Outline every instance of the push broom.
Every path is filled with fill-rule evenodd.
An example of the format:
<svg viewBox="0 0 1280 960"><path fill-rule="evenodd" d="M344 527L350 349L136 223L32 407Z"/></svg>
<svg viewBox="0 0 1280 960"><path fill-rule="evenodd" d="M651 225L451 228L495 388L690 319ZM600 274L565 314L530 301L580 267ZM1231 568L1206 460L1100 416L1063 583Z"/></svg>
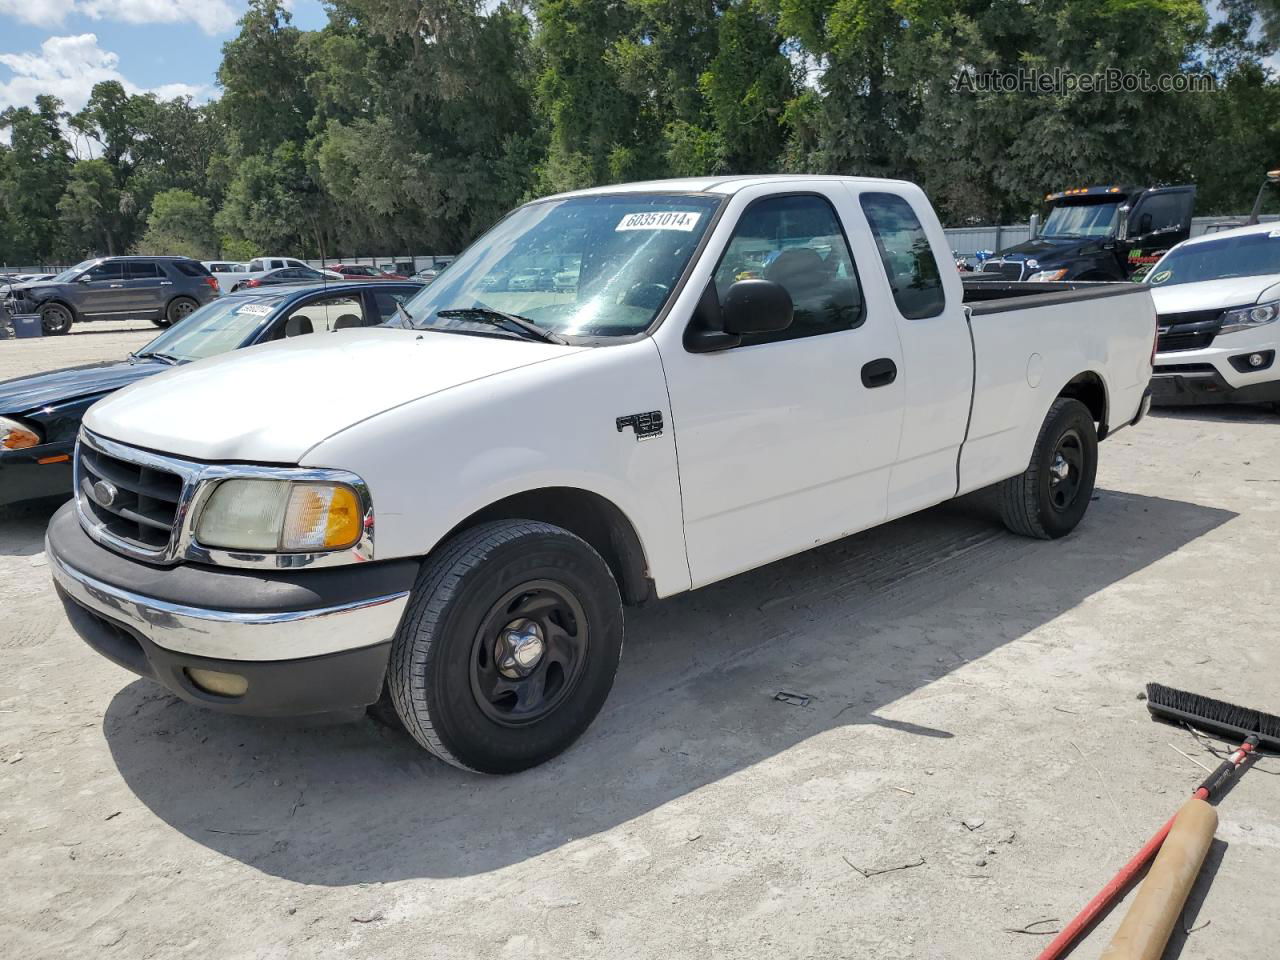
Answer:
<svg viewBox="0 0 1280 960"><path fill-rule="evenodd" d="M1119 898L1142 869L1154 859L1149 874L1101 960L1159 960L1212 841L1217 822L1216 811L1208 802L1259 747L1280 753L1280 717L1153 683L1147 685L1147 706L1154 718L1175 724L1191 726L1210 735L1241 744L1205 780L1177 812L1054 939L1039 956L1037 960L1056 960Z"/></svg>

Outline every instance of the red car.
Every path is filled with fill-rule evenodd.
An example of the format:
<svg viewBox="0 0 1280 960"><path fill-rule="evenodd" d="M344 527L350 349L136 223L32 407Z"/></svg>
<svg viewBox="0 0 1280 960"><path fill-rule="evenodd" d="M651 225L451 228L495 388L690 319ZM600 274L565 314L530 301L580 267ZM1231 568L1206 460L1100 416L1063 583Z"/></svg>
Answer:
<svg viewBox="0 0 1280 960"><path fill-rule="evenodd" d="M388 272L374 266L364 265L332 264L327 268L351 279L400 280L409 279L398 274Z"/></svg>

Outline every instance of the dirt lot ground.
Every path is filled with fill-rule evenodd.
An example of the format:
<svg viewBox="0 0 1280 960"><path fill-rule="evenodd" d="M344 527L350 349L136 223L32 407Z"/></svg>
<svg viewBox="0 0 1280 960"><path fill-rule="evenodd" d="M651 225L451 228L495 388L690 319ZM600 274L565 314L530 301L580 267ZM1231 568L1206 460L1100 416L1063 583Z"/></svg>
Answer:
<svg viewBox="0 0 1280 960"><path fill-rule="evenodd" d="M6 879L0 953L7 957L533 957L1030 958L1137 848L1201 778L1214 759L1188 732L1152 723L1136 695L1150 679L1279 712L1280 417L1252 409L1161 414L1103 444L1097 499L1077 533L1056 544L1022 540L998 528L980 496L946 506L629 615L628 646L613 696L595 725L572 751L538 771L500 780L465 775L427 757L401 734L372 723L312 727L202 713L90 653L68 628L54 599L40 540L47 510L0 522L0 581L6 586L0 657L0 875ZM1218 835L1167 957L1274 958L1280 937L1280 760L1261 761L1221 803ZM59 341L0 344L0 375L118 352L131 334L85 334ZM1120 918L1117 910L1073 956L1096 958ZM805 707L774 700L780 689L810 697Z"/></svg>

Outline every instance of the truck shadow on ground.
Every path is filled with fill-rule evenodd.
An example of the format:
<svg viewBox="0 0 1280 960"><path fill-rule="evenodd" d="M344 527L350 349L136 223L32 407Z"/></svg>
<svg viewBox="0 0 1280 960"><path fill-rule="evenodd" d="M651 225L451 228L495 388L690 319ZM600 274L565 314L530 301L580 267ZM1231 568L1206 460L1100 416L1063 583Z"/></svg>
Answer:
<svg viewBox="0 0 1280 960"><path fill-rule="evenodd" d="M432 759L401 732L369 721L323 727L222 716L190 707L146 680L126 683L108 706L103 727L113 759L129 787L155 815L194 841L272 875L310 884L339 885L428 877L467 877L521 862L628 822L823 733L855 738L867 765L881 752L904 749L955 750L954 731L884 719L875 711L1000 648L1234 518L1231 512L1184 502L1103 490L1077 534L1060 542L1031 541L1008 534L994 521L988 497L975 495L644 609L629 611L627 647L614 692L599 719L575 747L550 764L514 777L488 778L465 774ZM810 697L805 707L773 699L780 689ZM938 628L939 604L955 627Z"/></svg>

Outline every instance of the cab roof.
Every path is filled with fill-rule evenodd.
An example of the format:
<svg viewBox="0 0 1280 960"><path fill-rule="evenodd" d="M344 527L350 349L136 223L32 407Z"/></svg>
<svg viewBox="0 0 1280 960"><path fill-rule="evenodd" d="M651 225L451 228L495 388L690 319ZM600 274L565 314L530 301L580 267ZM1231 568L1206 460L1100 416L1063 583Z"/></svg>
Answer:
<svg viewBox="0 0 1280 960"><path fill-rule="evenodd" d="M1280 235L1280 221L1270 221L1257 224L1237 227L1212 233L1206 233L1183 242L1180 247L1190 246L1222 239L1257 234L1275 233Z"/></svg>
<svg viewBox="0 0 1280 960"><path fill-rule="evenodd" d="M908 185L907 181L892 179L818 175L753 175L665 179L600 186L557 194L538 199L564 199L570 197L630 193L705 193L731 195L745 188L771 183L802 184L806 183L843 182L865 185L903 186Z"/></svg>

